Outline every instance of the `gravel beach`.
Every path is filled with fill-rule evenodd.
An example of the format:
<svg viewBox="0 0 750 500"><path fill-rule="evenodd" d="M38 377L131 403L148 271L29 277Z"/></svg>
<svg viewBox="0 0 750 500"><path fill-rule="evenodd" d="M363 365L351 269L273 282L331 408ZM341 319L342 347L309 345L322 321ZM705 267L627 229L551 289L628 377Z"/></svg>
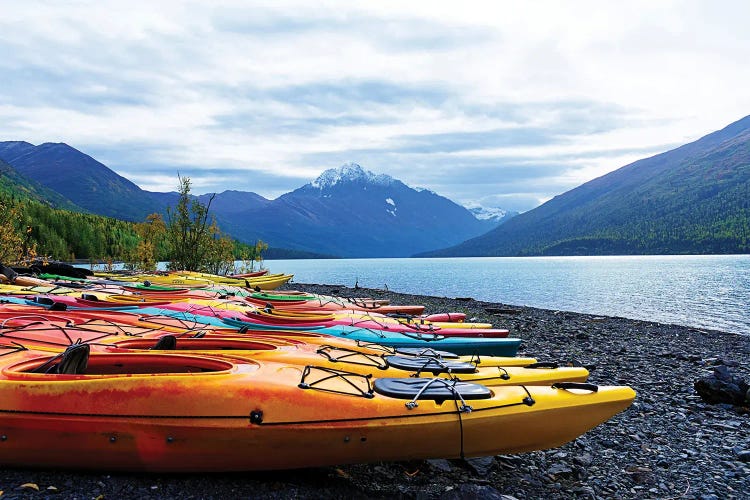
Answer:
<svg viewBox="0 0 750 500"><path fill-rule="evenodd" d="M153 498L418 498L422 499L495 498L750 498L750 409L740 406L705 404L694 390L694 382L723 366L740 378L750 381L750 337L686 327L477 301L467 297L457 299L408 295L388 291L295 283L288 288L330 294L387 298L397 304L425 304L428 312L462 311L473 321L490 322L524 340L519 354L545 360L594 366L590 380L600 385L630 385L639 393L634 404L625 412L563 447L535 453L467 460L438 460L402 463L380 463L291 471L234 474L170 475L85 473L43 470L7 469L0 471L0 498L68 498L91 499Z"/></svg>

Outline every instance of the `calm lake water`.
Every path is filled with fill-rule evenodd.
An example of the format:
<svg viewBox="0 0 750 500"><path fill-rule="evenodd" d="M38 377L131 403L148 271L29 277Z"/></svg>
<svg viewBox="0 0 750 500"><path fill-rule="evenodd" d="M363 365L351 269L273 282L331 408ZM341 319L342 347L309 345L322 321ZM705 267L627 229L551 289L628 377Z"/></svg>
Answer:
<svg viewBox="0 0 750 500"><path fill-rule="evenodd" d="M363 287L380 288L387 286L390 290L416 294L453 297L466 297L509 304L623 317L721 330L750 335L750 256L746 255L716 256L641 256L485 258L296 260L266 261L266 266L273 272L294 273L296 282L353 285L357 282Z"/></svg>

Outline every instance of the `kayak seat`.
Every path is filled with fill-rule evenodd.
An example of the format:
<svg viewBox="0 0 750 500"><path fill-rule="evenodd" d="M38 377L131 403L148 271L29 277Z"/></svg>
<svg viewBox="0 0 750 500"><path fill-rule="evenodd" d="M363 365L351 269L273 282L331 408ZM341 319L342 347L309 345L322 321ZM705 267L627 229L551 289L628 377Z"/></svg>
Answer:
<svg viewBox="0 0 750 500"><path fill-rule="evenodd" d="M459 361L444 360L431 357L413 357L391 356L384 357L390 367L413 372L429 372L435 375L443 373L474 373L477 371L475 365Z"/></svg>
<svg viewBox="0 0 750 500"><path fill-rule="evenodd" d="M67 348L63 354L59 363L50 368L47 373L80 375L85 373L88 364L88 360L90 352L90 346L87 344L73 344Z"/></svg>
<svg viewBox="0 0 750 500"><path fill-rule="evenodd" d="M175 335L165 335L158 340L155 345L148 350L175 350L177 346L177 341Z"/></svg>
<svg viewBox="0 0 750 500"><path fill-rule="evenodd" d="M52 299L49 297L39 296L35 296L29 300L33 302L43 305L51 306L55 304L56 302Z"/></svg>
<svg viewBox="0 0 750 500"><path fill-rule="evenodd" d="M454 359L460 357L453 353L446 351L439 350L435 350L431 348L423 348L397 348L396 353L410 356L427 357L437 357L441 358Z"/></svg>
<svg viewBox="0 0 750 500"><path fill-rule="evenodd" d="M420 400L433 400L438 401L453 400L461 398L465 400L488 399L492 397L492 392L488 387L478 384L454 381L446 379L412 378L379 378L374 381L373 388L376 393L393 398L412 400L416 398Z"/></svg>

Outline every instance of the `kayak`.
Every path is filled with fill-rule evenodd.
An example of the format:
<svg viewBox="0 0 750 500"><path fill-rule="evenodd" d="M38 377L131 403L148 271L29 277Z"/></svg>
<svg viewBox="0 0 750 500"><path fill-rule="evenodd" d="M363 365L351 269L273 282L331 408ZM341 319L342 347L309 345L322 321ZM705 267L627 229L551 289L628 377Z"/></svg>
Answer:
<svg viewBox="0 0 750 500"><path fill-rule="evenodd" d="M238 273L232 274L227 277L232 278L239 278L237 279L244 278L258 277L261 276L266 275L270 272L266 269L265 270L253 271L254 272Z"/></svg>
<svg viewBox="0 0 750 500"><path fill-rule="evenodd" d="M283 294L275 290L273 293L265 292L252 293L246 296L245 300L257 305L264 305L268 303L285 309L320 310L352 310L378 312L383 314L396 313L414 315L421 315L424 311L424 306L416 305L390 305L387 300L380 300L365 298L344 298L322 295L308 295L301 292Z"/></svg>
<svg viewBox="0 0 750 500"><path fill-rule="evenodd" d="M548 385L554 382L566 381L585 382L589 372L583 367L561 367L544 365L537 363L524 366L479 366L478 362L442 359L433 357L383 353L367 347L359 347L337 339L324 339L316 345L310 341L315 339L291 337L285 340L270 336L234 336L210 335L197 338L171 334L141 326L122 327L95 320L71 326L65 323L50 321L41 321L22 323L15 328L6 328L4 336L0 337L0 345L59 352L73 344L90 344L92 350L115 352L145 351L152 353L163 351L189 351L194 354L237 359L264 360L299 365L306 365L346 369L355 373L377 378L392 377L438 376L488 385Z"/></svg>
<svg viewBox="0 0 750 500"><path fill-rule="evenodd" d="M389 355L373 355L366 349L327 345L312 349L306 349L301 346L279 344L265 340L247 340L212 338L173 338L168 343L163 339L134 339L115 342L110 349L120 350L177 351L190 351L195 354L280 362L305 366L309 365L334 369L344 369L351 372L376 378L395 377L441 376L456 380L478 383L491 386L504 385L550 385L556 381L585 382L590 374L585 367L563 367L535 364L524 366L478 366L471 362L436 359L432 357L418 357L395 354Z"/></svg>
<svg viewBox="0 0 750 500"><path fill-rule="evenodd" d="M23 350L0 358L0 427L3 431L0 466L167 472L240 471L315 467L350 463L483 456L539 450L562 445L628 407L636 394L629 387L601 387L577 383L561 383L553 387L531 386L486 387L478 384L429 378L371 378L345 371L261 361L233 360L181 354L89 353L85 346L73 346L63 355L51 356Z"/></svg>
<svg viewBox="0 0 750 500"><path fill-rule="evenodd" d="M557 363L538 363L537 358L510 356L460 355L431 347L390 347L375 343L332 336L312 330L261 330L242 328L222 323L223 327L190 321L189 317L182 318L160 315L143 315L141 310L78 310L52 311L40 306L26 306L5 304L0 306L0 326L5 329L0 340L28 345L44 345L63 348L76 341L121 344L123 335L127 339L138 337L154 342L166 334L173 334L180 338L179 345L183 346L190 339L197 337L209 339L213 342L226 342L221 349L237 350L243 342L253 341L270 342L294 345L306 344L309 349L340 347L370 355L382 356L403 355L412 357L433 358L451 363L455 362L470 363L477 367L516 366L536 365L540 368L555 368ZM104 340L109 336L115 336L108 340Z"/></svg>
<svg viewBox="0 0 750 500"><path fill-rule="evenodd" d="M446 323L438 324L406 324L389 320L384 318L351 317L347 318L341 317L325 320L306 319L285 321L279 318L270 319L265 315L250 311L242 313L221 312L216 315L226 318L238 318L250 324L258 325L275 326L291 329L307 326L314 326L329 327L340 326L397 332L410 334L415 333L438 334L444 336L479 337L507 337L510 332L505 329L488 328L485 324L479 328L473 328L467 325ZM163 307L172 308L171 304Z"/></svg>
<svg viewBox="0 0 750 500"><path fill-rule="evenodd" d="M430 334L437 333L443 336L478 337L508 337L508 330L489 328L489 324L460 324L446 323L439 325L414 323L410 324L401 323L396 319L383 316L365 315L359 316L319 313L309 313L269 312L256 310L239 302L194 300L189 302L181 302L161 304L164 309L220 318L237 319L246 322L248 327L293 329L341 326L406 333L425 333Z"/></svg>
<svg viewBox="0 0 750 500"><path fill-rule="evenodd" d="M444 336L439 333L415 332L398 332L386 330L379 330L339 325L338 326L310 328L306 331L368 343L376 343L394 348L432 348L446 351L461 355L515 356L521 343L521 339L505 338ZM258 325L238 319L224 318L223 323L238 328L245 327L249 329L257 328ZM278 329L280 333L284 329ZM264 329L269 327L264 325Z"/></svg>

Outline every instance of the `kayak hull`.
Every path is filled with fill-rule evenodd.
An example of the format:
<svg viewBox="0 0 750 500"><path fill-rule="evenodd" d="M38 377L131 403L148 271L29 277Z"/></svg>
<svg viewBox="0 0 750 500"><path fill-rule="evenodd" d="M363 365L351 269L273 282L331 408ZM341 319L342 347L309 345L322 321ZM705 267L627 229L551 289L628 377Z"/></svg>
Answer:
<svg viewBox="0 0 750 500"><path fill-rule="evenodd" d="M515 338L499 338L444 336L437 334L407 332L395 332L369 329L346 326L335 326L313 329L314 333L352 340L362 343L374 343L394 348L412 348L419 347L447 351L459 355L479 355L512 357L516 355L522 341ZM252 329L258 325L234 319L223 319L226 325L238 328L246 327ZM283 331L278 331L278 336L283 336Z"/></svg>
<svg viewBox="0 0 750 500"><path fill-rule="evenodd" d="M482 456L549 448L569 441L628 407L636 394L627 387L600 387L596 392L520 386L492 387L488 398L463 402L457 399L411 401L370 391L344 393L352 384L365 390L370 388L363 377L347 375L347 379L333 379L325 389L300 382L307 380L301 367L270 363L229 363L206 357L159 355L92 355L89 365L98 375L52 375L4 370L0 390L0 465L5 466L168 472L232 471L282 469L377 461ZM135 369L136 373L116 373L121 365ZM431 379L410 379L420 384ZM23 366L36 366L33 358Z"/></svg>

